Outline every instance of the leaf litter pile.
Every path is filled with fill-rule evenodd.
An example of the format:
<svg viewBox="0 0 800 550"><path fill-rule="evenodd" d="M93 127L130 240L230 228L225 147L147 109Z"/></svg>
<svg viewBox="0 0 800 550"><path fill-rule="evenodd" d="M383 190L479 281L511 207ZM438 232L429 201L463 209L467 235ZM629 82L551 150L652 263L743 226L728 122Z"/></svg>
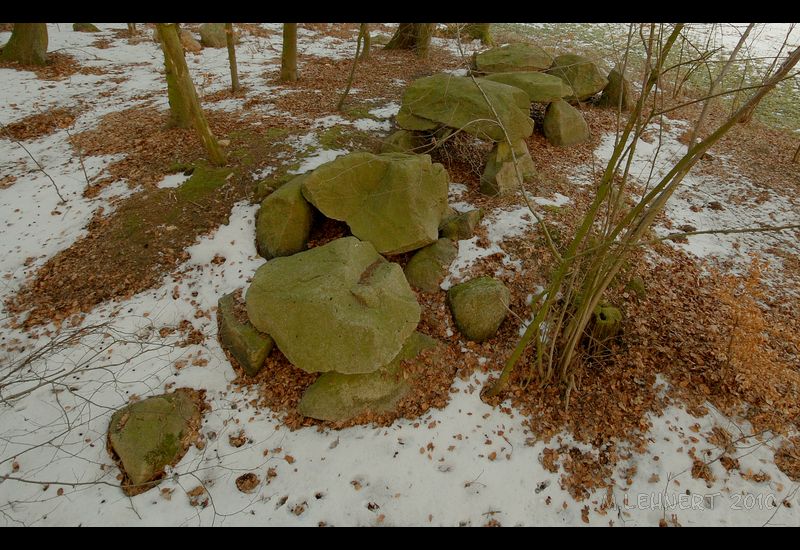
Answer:
<svg viewBox="0 0 800 550"><path fill-rule="evenodd" d="M672 402L684 402L692 413L702 417L707 401L724 413L751 421L754 430L785 434L800 429L800 335L798 299L769 296L760 281L765 267L756 260L745 278L726 277L666 244L653 247L663 261L646 260L640 253L623 279L609 289L607 299L624 310L623 335L604 356L583 366L567 410L561 387L529 384L526 366L531 359L529 350L518 365L506 394L492 402L511 415L505 399L524 415L533 441L558 439L540 458L551 472L563 467L562 485L578 501L614 484L614 468L633 453L647 448L648 414L658 415ZM303 121L258 115L237 115L216 111L206 112L214 134L230 138L233 176L211 194L179 202L173 189L155 189L155 184L176 167L193 166L203 151L192 131L164 128L165 114L146 106L107 115L96 129L72 137L72 144L84 155L127 153L125 158L109 166L110 179L87 184L87 196L97 195L97 187L122 179L143 190L119 203L109 217L99 212L88 226L88 235L47 262L7 305L28 326L65 319L106 301L124 298L156 285L186 257L185 248L226 221L233 203L253 195L253 187L242 167L254 169L269 165L267 158L287 149L279 142L253 144L252 136L269 128L305 128ZM554 261L538 231L504 241L503 248L521 262L522 270L508 271L498 255L483 257L471 266L465 276L495 275L512 290L511 313L494 339L482 344L461 341L458 334L447 335L446 326L454 326L443 292L417 295L424 312L418 330L442 341L445 347L422 353L419 363L405 361L401 370L412 382L412 389L392 414L366 414L344 423L322 422L300 416L295 409L305 389L319 377L296 368L275 348L260 374L250 379L235 365L240 386L258 385L258 405L269 408L292 429L313 426L336 429L358 424L389 425L398 418L413 419L448 404L455 375L465 380L474 372L497 372L517 342L521 320L531 318L527 299L534 285L544 283ZM582 109L594 139L588 143L566 149L551 147L538 131L527 141L540 174L527 191L541 197L558 191L571 197L574 207L550 214L556 240L564 245L589 201L591 189L570 184L562 175L571 167L590 162L600 135L613 128L614 118L608 112L586 106ZM413 79L461 64L452 54L438 53L427 63L420 63L410 54L373 48L372 59L358 66L357 88L347 102L358 105L361 96L399 100L403 89L393 79ZM312 118L332 114L352 60L308 60L301 64L301 81L291 85L297 92L277 97L275 105L297 116ZM474 205L489 209L515 204L514 198L488 199L477 192L477 175L469 159L453 155L445 161L452 180L468 184L466 197ZM32 139L70 125L69 113L48 112L8 126L23 139ZM776 452L776 464L794 480L800 475L800 443L795 436ZM728 153L736 146L737 158L759 158L758 141L727 138L721 145ZM60 78L77 70L66 57L56 57L40 78ZM747 162L748 176L768 188L772 166ZM312 237L312 247L346 234L346 227L328 226ZM558 434L565 430L593 449L585 452L562 442ZM625 288L634 275L642 278L648 291L641 297ZM693 455L695 477L708 477L707 464ZM662 374L672 385L664 395L655 388L656 374ZM248 473L236 481L241 491L249 491L254 481ZM739 131L760 132L781 140L756 122ZM797 175L797 166L781 162L777 170ZM725 469L738 469L738 462L725 455ZM485 228L479 227L479 243L485 242ZM260 158L256 166L244 162L253 156ZM797 276L800 265L785 264ZM392 259L404 264L408 256ZM148 232L148 224L162 229ZM709 441L723 436L707 434Z"/></svg>

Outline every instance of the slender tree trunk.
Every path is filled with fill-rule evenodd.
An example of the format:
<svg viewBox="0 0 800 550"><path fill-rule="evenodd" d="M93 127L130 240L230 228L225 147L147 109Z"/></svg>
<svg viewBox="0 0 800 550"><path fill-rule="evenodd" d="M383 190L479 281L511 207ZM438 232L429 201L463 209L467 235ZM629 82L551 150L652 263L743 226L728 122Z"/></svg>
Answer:
<svg viewBox="0 0 800 550"><path fill-rule="evenodd" d="M283 82L292 82L297 81L298 77L297 72L297 23L283 23L283 38L282 55L280 79Z"/></svg>
<svg viewBox="0 0 800 550"><path fill-rule="evenodd" d="M361 23L360 31L359 31L363 38L363 46L361 56L361 58L365 59L369 58L370 53L371 39L368 23Z"/></svg>
<svg viewBox="0 0 800 550"><path fill-rule="evenodd" d="M16 23L13 28L11 37L2 49L0 60L17 62L23 65L45 65L48 40L47 28L45 23Z"/></svg>
<svg viewBox="0 0 800 550"><path fill-rule="evenodd" d="M798 148L795 153L792 161L793 163L797 163L800 162L800 146L798 146Z"/></svg>
<svg viewBox="0 0 800 550"><path fill-rule="evenodd" d="M361 47L365 32L365 25L362 23L357 39L357 46L346 87L337 105L337 111L341 111L352 84L354 77L355 70L359 57Z"/></svg>
<svg viewBox="0 0 800 550"><path fill-rule="evenodd" d="M167 62L174 70L174 76L182 101L187 105L192 123L200 138L212 164L217 165L225 165L226 158L211 131L200 105L195 88L190 76L179 37L177 25L173 24L157 24L162 41L163 48Z"/></svg>
<svg viewBox="0 0 800 550"><path fill-rule="evenodd" d="M240 87L239 83L237 66L235 48L235 39L231 22L225 24L227 46L231 76L231 84L232 92L234 93L238 91Z"/></svg>
<svg viewBox="0 0 800 550"><path fill-rule="evenodd" d="M127 26L130 36L134 36L135 35L137 31L136 27L136 23L127 23Z"/></svg>
<svg viewBox="0 0 800 550"><path fill-rule="evenodd" d="M162 30L162 25L157 25L155 31L164 54L165 68L165 72L170 113L167 127L190 128L192 123L189 105L181 92L177 79L177 72L172 59L161 36ZM178 32L176 24L176 32ZM183 59L183 52L181 55Z"/></svg>

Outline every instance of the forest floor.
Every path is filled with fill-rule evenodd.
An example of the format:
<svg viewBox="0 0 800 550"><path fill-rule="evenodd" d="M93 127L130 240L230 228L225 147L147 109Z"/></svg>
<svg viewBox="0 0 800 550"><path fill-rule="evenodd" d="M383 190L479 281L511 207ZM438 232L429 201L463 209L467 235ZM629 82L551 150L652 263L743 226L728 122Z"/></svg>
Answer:
<svg viewBox="0 0 800 550"><path fill-rule="evenodd" d="M450 203L459 212L481 206L486 214L474 238L462 241L443 288L481 274L498 277L512 290L511 313L496 337L483 345L462 340L452 322L443 293L417 295L424 312L419 329L447 344L444 364L425 372L396 414L357 419L346 426L309 421L293 410L309 380L274 350L267 368L253 380L231 367L217 341L216 304L221 295L245 287L263 260L255 251L256 182L304 172L351 150L376 151L390 131L406 84L442 70L458 74L478 44L436 37L428 60L374 46L370 58L360 63L344 112L334 110L352 63L357 25L302 24L299 33L299 82L279 84L281 25L242 25L237 55L243 91L231 95L226 49L206 49L186 57L212 129L227 145L229 165L210 169L192 131L165 128L167 103L161 51L147 27L130 39L124 24L100 25L101 33L78 33L63 25L49 25L52 64L36 72L0 66L0 282L0 525L799 525L800 509L800 232L698 235L682 241L658 240L670 233L796 223L800 220L800 164L791 163L799 135L755 121L735 128L688 176L653 230L653 243L640 251L608 295L624 311L624 338L603 358L583 370L566 410L560 388L528 386L521 368L504 400L487 405L478 395L488 379L495 377L531 317L530 300L544 285L553 260L521 193L497 200L478 193L479 150L465 146L434 153L451 174ZM105 441L110 414L128 402L179 387L207 390L201 438L157 488L134 497L124 496ZM591 142L567 149L550 146L538 128L527 142L539 174L525 190L563 244L591 199L595 173L603 167L614 144L615 115L587 104L581 108L592 132ZM675 112L639 146L631 171L642 187L682 153L687 132L700 110L691 106ZM554 51L574 50L612 61L569 33L515 26L501 29L500 38L526 32ZM321 227L315 242L343 233L341 224ZM257 477L246 493L235 480L248 472ZM392 26L374 25L373 34L391 34ZM628 284L637 275L645 284L641 293Z"/></svg>

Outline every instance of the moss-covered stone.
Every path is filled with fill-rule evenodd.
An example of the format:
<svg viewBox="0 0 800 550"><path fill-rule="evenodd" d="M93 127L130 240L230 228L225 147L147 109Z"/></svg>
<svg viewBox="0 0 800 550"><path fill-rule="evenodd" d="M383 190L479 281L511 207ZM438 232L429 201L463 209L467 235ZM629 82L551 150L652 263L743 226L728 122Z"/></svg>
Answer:
<svg viewBox="0 0 800 550"><path fill-rule="evenodd" d="M480 277L454 286L450 288L447 295L448 301L456 326L465 338L478 342L482 342L494 336L508 313L508 307L510 303L510 291L503 283L490 277Z"/></svg>
<svg viewBox="0 0 800 550"><path fill-rule="evenodd" d="M301 185L304 197L327 217L346 222L355 236L373 244L380 253L390 255L414 250L433 242L438 238L438 228L447 206L448 174L441 164L431 162L430 156L389 153L378 155L362 152L342 156L315 169Z"/></svg>
<svg viewBox="0 0 800 550"><path fill-rule="evenodd" d="M432 130L441 125L455 129L460 129L482 139L501 141L505 139L505 134L497 122L498 117L511 140L515 142L530 136L533 130L533 122L529 116L530 102L526 93L518 88L497 82L483 80L478 84L470 78L443 74L438 74L416 80L406 89L396 121L401 128L421 131Z"/></svg>
<svg viewBox="0 0 800 550"><path fill-rule="evenodd" d="M397 356L387 365L370 374L344 374L333 372L324 374L306 390L298 406L298 412L303 415L321 420L341 422L367 412L382 413L392 410L411 388L409 381L402 376L401 365L402 361L415 359L422 351L438 347L439 341L415 331L406 341Z"/></svg>
<svg viewBox="0 0 800 550"><path fill-rule="evenodd" d="M420 307L399 265L384 260L369 242L363 242L353 237L345 237L294 255L270 260L256 271L246 296L248 318L257 329L270 335L292 364L309 372L325 372L333 370L349 374L373 372L390 361L400 350L405 341L415 329L420 319Z"/></svg>
<svg viewBox="0 0 800 550"><path fill-rule="evenodd" d="M493 48L477 54L473 61L475 69L482 73L494 73L520 71L543 71L549 68L553 62L553 58L539 46L523 43L514 43Z"/></svg>
<svg viewBox="0 0 800 550"><path fill-rule="evenodd" d="M483 214L482 209L476 209L460 213L454 212L452 216L448 216L442 223L439 228L440 236L446 238L456 241L471 238Z"/></svg>
<svg viewBox="0 0 800 550"><path fill-rule="evenodd" d="M100 32L100 29L95 25L91 23L73 23L73 31L78 32L89 32L91 33Z"/></svg>
<svg viewBox="0 0 800 550"><path fill-rule="evenodd" d="M152 397L129 405L115 412L112 416L108 432L109 447L118 458L125 476L122 487L129 494L137 494L157 485L163 474L166 466L176 464L186 452L192 436L197 433L200 424L201 412L196 394L193 390L179 389L173 393Z"/></svg>
<svg viewBox="0 0 800 550"><path fill-rule="evenodd" d="M480 189L482 193L491 196L504 196L521 189L517 169L524 182L528 181L537 173L526 144L522 139L514 145L512 156L512 149L505 141L497 142L487 157L485 168L480 181Z"/></svg>
<svg viewBox="0 0 800 550"><path fill-rule="evenodd" d="M226 48L227 46L226 32L224 23L206 23L200 26L199 32L201 39L200 41L203 47L218 48ZM239 42L239 38L238 34L234 33L235 44Z"/></svg>
<svg viewBox="0 0 800 550"><path fill-rule="evenodd" d="M587 141L590 137L588 125L580 112L563 100L559 100L548 105L543 123L544 134L550 143L560 146L569 146Z"/></svg>
<svg viewBox="0 0 800 550"><path fill-rule="evenodd" d="M568 85L560 78L556 76L540 72L508 72L487 75L484 79L494 81L513 86L522 90L528 95L531 103L549 103L559 99L572 96L573 92L572 88Z"/></svg>
<svg viewBox="0 0 800 550"><path fill-rule="evenodd" d="M621 329L622 317L622 313L618 308L608 304L602 303L595 308L593 315L592 335L596 343L603 343L617 335Z"/></svg>
<svg viewBox="0 0 800 550"><path fill-rule="evenodd" d="M600 106L627 111L631 110L634 104L630 83L616 67L608 75L608 84L603 90L599 103Z"/></svg>
<svg viewBox="0 0 800 550"><path fill-rule="evenodd" d="M626 285L625 289L632 292L640 299L644 299L647 294L646 289L646 285L643 278L639 276L634 276Z"/></svg>
<svg viewBox="0 0 800 550"><path fill-rule="evenodd" d="M178 187L175 192L179 200L186 201L197 201L210 193L215 191L225 183L226 179L233 171L228 168L217 168L202 164L197 164L194 169L190 178Z"/></svg>
<svg viewBox="0 0 800 550"><path fill-rule="evenodd" d="M313 209L303 196L302 191L302 185L308 174L304 174L295 178L267 196L261 204L256 221L256 238L258 254L267 259L294 254L305 249L310 235L313 219Z"/></svg>
<svg viewBox="0 0 800 550"><path fill-rule="evenodd" d="M435 292L439 290L440 285L446 276L450 265L456 257L458 252L457 244L448 238L440 238L436 242L417 251L411 258L405 267L404 272L409 283L413 288L427 292Z"/></svg>
<svg viewBox="0 0 800 550"><path fill-rule="evenodd" d="M419 153L425 146L425 139L419 134L415 132L407 130L398 130L383 140L381 144L381 153L403 153L412 154Z"/></svg>
<svg viewBox="0 0 800 550"><path fill-rule="evenodd" d="M273 347L274 342L270 336L259 332L249 322L243 323L238 320L234 312L235 304L235 293L229 293L218 300L218 335L222 347L229 352L249 376L255 376L263 366L266 359Z"/></svg>
<svg viewBox="0 0 800 550"><path fill-rule="evenodd" d="M185 51L193 53L198 53L202 50L202 46L200 42L195 39L191 32L187 29L181 29L179 35L181 44Z"/></svg>
<svg viewBox="0 0 800 550"><path fill-rule="evenodd" d="M564 54L555 58L552 66L547 72L563 79L572 89L575 94L565 99L569 101L583 101L588 99L603 90L609 82L600 72L596 64L586 57L574 54Z"/></svg>

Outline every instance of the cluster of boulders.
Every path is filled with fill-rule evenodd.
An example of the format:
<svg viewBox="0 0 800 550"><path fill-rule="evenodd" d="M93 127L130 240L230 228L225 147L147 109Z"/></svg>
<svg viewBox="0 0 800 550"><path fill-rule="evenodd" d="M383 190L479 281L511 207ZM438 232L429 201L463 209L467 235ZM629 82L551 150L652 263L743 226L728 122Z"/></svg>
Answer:
<svg viewBox="0 0 800 550"><path fill-rule="evenodd" d="M204 47L211 48L227 48L225 24L221 23L205 23L200 26L199 31L200 38L199 42L187 28L180 29L179 35L181 43L185 51L192 53L199 53ZM161 42L157 27L153 32L153 40L156 42ZM235 41L238 43L240 37L234 32Z"/></svg>
<svg viewBox="0 0 800 550"><path fill-rule="evenodd" d="M401 107L396 119L400 130L389 137L384 146L385 151L411 151L424 149L434 142L444 140L457 129L494 144L487 157L481 180L481 191L489 195L503 195L518 189L520 180L525 181L535 175L535 167L524 140L535 130L530 114L532 104L546 104L543 122L543 134L553 145L566 146L580 143L590 139L589 128L581 112L572 105L591 99L602 92L601 105L629 109L631 105L630 85L615 68L606 78L591 59L572 54L553 57L537 45L517 43L494 48L475 54L472 60L472 77L440 74L415 80L405 92Z"/></svg>
<svg viewBox="0 0 800 550"><path fill-rule="evenodd" d="M415 359L422 351L439 348L440 342L416 331L421 312L415 291L438 292L458 251L458 240L471 238L481 218L481 211L454 212L447 204L449 177L444 167L423 154L355 152L338 158L285 182L275 181L277 188L262 201L256 224L257 249L268 261L256 271L242 303L234 292L219 299L219 337L224 348L249 376L257 375L274 345L297 368L322 375L307 389L297 408L302 415L324 420L343 421L367 411L378 413L392 410L412 386L401 370L401 361ZM485 277L452 287L447 295L456 325L466 338L481 342L493 336L507 314L510 292L498 281ZM307 250L312 226L324 217L346 223L351 234ZM412 252L404 268L390 259Z"/></svg>
<svg viewBox="0 0 800 550"><path fill-rule="evenodd" d="M554 57L530 44L514 44L487 50L473 57L473 78L441 73L414 81L405 92L396 120L401 129L385 140L381 154L355 151L290 179L261 182L269 191L256 216L256 249L267 261L255 273L243 299L239 291L224 296L218 301L218 338L231 359L249 376L257 376L275 347L297 368L321 375L304 393L297 410L305 416L328 421L345 421L366 412L380 413L393 410L412 387L409 371L402 368L403 361L421 361L420 354L432 349L434 369L441 343L417 331L421 310L415 292L439 292L458 251L458 241L472 237L483 214L480 210L457 212L448 205L449 176L444 167L417 151L460 130L493 144L481 180L481 191L492 196L514 191L519 181L536 173L525 139L533 134L532 103L547 104L542 129L553 144L570 145L589 139L588 127L580 111L572 105L602 93L599 104L629 110L632 98L629 82L615 69L605 78L591 60L571 54ZM198 432L203 397L189 389L131 404L112 415L108 444L123 469L129 494L149 488L162 476L166 466L179 460ZM482 343L496 335L509 310L510 290L492 277L480 277L452 286L446 298L456 327L465 339ZM185 28L180 37L188 50L226 46L224 25L207 23L200 28L201 46ZM346 223L351 234L308 249L312 229L325 218ZM597 311L598 338L612 336L619 318L612 307ZM397 261L401 254L410 254L403 269Z"/></svg>

